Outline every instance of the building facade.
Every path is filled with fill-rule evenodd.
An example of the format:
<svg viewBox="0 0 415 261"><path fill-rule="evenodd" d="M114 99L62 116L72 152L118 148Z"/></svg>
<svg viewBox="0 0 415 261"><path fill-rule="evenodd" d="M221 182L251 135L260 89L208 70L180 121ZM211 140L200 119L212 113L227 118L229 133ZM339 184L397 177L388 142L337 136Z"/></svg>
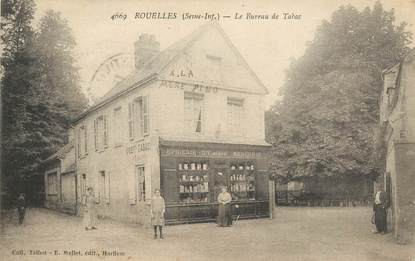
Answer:
<svg viewBox="0 0 415 261"><path fill-rule="evenodd" d="M405 243L413 239L415 230L415 140L415 50L412 50L401 63L383 72L384 86L380 101L380 121L384 139L387 148L386 159L386 172L384 176L384 184L386 192L389 194L391 206L391 218L390 222L396 238L400 242Z"/></svg>
<svg viewBox="0 0 415 261"><path fill-rule="evenodd" d="M269 215L268 184L266 153L269 146L265 141L263 100L267 90L247 64L222 30L217 24L206 24L163 51L154 36L143 34L135 44L135 71L124 79L75 120L77 181L78 199L82 198L88 186L93 187L99 203L98 212L100 216L128 222L145 224L149 222L149 202L155 189L160 189L166 201L166 219L168 223L178 223L214 220L216 215L216 197L220 186L227 186L233 196L235 212L243 217L264 217Z"/></svg>
<svg viewBox="0 0 415 261"><path fill-rule="evenodd" d="M69 142L69 143L45 161L44 184L45 191L44 192L44 200L43 204L45 208L53 209L72 214L76 214L78 210L77 194L76 187L77 181L75 159L75 150L72 137Z"/></svg>

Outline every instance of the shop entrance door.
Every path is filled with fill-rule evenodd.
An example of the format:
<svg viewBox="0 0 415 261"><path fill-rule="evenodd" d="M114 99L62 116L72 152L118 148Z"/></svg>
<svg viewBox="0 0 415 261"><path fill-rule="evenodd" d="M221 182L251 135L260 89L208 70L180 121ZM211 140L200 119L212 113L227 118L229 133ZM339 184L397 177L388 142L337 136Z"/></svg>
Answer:
<svg viewBox="0 0 415 261"><path fill-rule="evenodd" d="M212 168L213 174L212 172L211 176L213 179L212 195L213 197L211 202L215 202L216 204L219 193L221 193L221 187L226 186L224 187L228 187L228 182L227 171L226 167L222 166L216 166Z"/></svg>

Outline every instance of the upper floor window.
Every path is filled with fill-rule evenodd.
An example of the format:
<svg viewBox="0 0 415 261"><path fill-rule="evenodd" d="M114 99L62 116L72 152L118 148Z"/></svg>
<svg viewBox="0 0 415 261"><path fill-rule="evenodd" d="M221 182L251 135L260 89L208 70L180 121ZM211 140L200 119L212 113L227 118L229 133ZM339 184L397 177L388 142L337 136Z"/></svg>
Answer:
<svg viewBox="0 0 415 261"><path fill-rule="evenodd" d="M82 125L79 129L78 134L78 155L79 157L84 156L87 154L87 127L86 125Z"/></svg>
<svg viewBox="0 0 415 261"><path fill-rule="evenodd" d="M123 129L121 115L121 107L118 107L114 109L114 114L113 112L114 120L113 128L114 130L113 136L114 144L116 145L120 145L122 142L122 135L123 131L121 130Z"/></svg>
<svg viewBox="0 0 415 261"><path fill-rule="evenodd" d="M142 136L149 134L149 107L148 96L137 97L131 104L130 102L128 110L129 128L129 138L131 139L144 137Z"/></svg>
<svg viewBox="0 0 415 261"><path fill-rule="evenodd" d="M97 151L101 151L108 147L108 128L107 119L106 115L102 115L98 117L97 117L94 122L94 126L95 146L95 150Z"/></svg>
<svg viewBox="0 0 415 261"><path fill-rule="evenodd" d="M186 132L191 133L201 133L202 131L203 113L203 96L202 94L190 93L185 93L184 98L184 127Z"/></svg>
<svg viewBox="0 0 415 261"><path fill-rule="evenodd" d="M229 98L228 96L227 105L227 120L228 132L230 135L237 136L242 136L243 134L243 123L242 125L244 111L243 106L243 99L233 98Z"/></svg>

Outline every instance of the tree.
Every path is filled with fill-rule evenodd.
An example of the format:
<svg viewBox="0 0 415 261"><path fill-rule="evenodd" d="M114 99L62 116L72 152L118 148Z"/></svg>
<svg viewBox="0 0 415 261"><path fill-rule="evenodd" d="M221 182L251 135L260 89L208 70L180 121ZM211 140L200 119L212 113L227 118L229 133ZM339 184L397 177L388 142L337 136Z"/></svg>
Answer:
<svg viewBox="0 0 415 261"><path fill-rule="evenodd" d="M52 99L55 103L62 104L68 112L70 117L72 118L79 114L86 105L86 99L80 90L78 70L75 66L75 61L72 55L74 48L76 44L66 20L62 18L59 12L49 10L40 21L39 32L36 37L36 51L39 59L39 63L42 73L42 78L37 90L39 95L45 100Z"/></svg>
<svg viewBox="0 0 415 261"><path fill-rule="evenodd" d="M383 11L381 4L376 2L372 11L369 7L360 12L350 5L341 7L333 13L331 21L323 21L316 33L314 39L308 46L303 57L293 62L287 72L287 78L282 90L283 100L275 104L269 113L273 119L272 123L267 125L267 138L273 145L271 161L274 177L284 182L308 176L341 176L355 174L362 175L379 173L379 166L374 159L374 134L379 116L378 100L382 87L381 70L396 64L408 53L411 34L405 30L406 24L394 25L394 11Z"/></svg>
<svg viewBox="0 0 415 261"><path fill-rule="evenodd" d="M31 0L7 0L2 2L2 40L4 44L3 53L1 64L3 68L1 91L2 107L2 163L3 183L8 189L17 191L21 189L21 181L22 173L18 170L21 163L19 156L28 149L22 146L22 142L25 138L25 133L24 122L28 120L25 109L25 105L27 101L26 93L31 89L32 80L35 76L33 49L34 32L31 26L35 9L35 3Z"/></svg>
<svg viewBox="0 0 415 261"><path fill-rule="evenodd" d="M32 29L31 24L35 7L32 1L26 0L10 0L5 3L4 16L7 18L2 26L6 28L3 40L6 44L5 53L6 59L2 60L5 71L2 81L3 121L2 143L3 149L2 169L5 174L7 187L11 195L24 190L28 179L34 175L42 174L42 165L45 159L57 151L67 141L67 131L73 117L79 113L86 105L86 100L80 90L78 73L72 54L75 42L67 23L58 13L49 10L41 20L38 33ZM34 187L29 185L25 188L33 193Z"/></svg>

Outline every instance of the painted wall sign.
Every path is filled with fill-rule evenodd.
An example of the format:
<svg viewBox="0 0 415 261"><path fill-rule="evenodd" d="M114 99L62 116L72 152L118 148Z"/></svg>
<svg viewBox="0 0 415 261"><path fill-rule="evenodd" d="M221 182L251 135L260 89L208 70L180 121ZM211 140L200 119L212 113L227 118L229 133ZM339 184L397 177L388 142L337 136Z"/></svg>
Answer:
<svg viewBox="0 0 415 261"><path fill-rule="evenodd" d="M193 78L194 76L193 71L190 69L184 69L180 70L172 70L169 75L169 76L173 77L182 78Z"/></svg>
<svg viewBox="0 0 415 261"><path fill-rule="evenodd" d="M166 156L187 157L197 157L220 158L239 158L243 159L260 158L264 158L264 154L262 152L252 151L226 151L218 150L220 151L212 150L204 150L184 149L180 149L166 148L161 150L162 156Z"/></svg>
<svg viewBox="0 0 415 261"><path fill-rule="evenodd" d="M162 80L160 86L158 87L163 88L173 88L187 91L191 92L208 93L212 92L213 93L217 93L219 88L201 84L191 84L183 82L166 80Z"/></svg>
<svg viewBox="0 0 415 261"><path fill-rule="evenodd" d="M137 153L144 151L146 151L150 150L151 146L150 143L136 143L132 145L126 147L126 154L129 155Z"/></svg>

